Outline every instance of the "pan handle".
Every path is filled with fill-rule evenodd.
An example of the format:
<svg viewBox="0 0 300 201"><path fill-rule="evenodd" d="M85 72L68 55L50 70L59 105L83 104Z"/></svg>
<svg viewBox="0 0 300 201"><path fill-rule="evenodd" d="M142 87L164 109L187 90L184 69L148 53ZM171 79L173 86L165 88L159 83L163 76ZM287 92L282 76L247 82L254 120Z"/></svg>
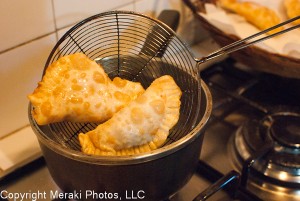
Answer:
<svg viewBox="0 0 300 201"><path fill-rule="evenodd" d="M144 45L141 49L140 53L146 55L153 57L162 57L168 45L168 41L174 36L172 35L166 34L166 31L162 32L160 28L155 25L152 29L147 36L145 40ZM176 31L178 27L180 18L180 13L176 10L164 10L158 15L157 19L162 22L169 26L173 31ZM158 34L164 39L162 40L157 40L156 35Z"/></svg>
<svg viewBox="0 0 300 201"><path fill-rule="evenodd" d="M193 200L194 201L202 201L206 200L211 196L218 191L222 189L226 186L232 182L236 182L235 183L236 188L240 182L240 175L238 172L234 171L231 171L218 180L212 185L196 196Z"/></svg>
<svg viewBox="0 0 300 201"><path fill-rule="evenodd" d="M180 13L176 10L163 10L160 14L157 19L163 22L167 25L174 31L176 32L177 29L179 24L180 17Z"/></svg>

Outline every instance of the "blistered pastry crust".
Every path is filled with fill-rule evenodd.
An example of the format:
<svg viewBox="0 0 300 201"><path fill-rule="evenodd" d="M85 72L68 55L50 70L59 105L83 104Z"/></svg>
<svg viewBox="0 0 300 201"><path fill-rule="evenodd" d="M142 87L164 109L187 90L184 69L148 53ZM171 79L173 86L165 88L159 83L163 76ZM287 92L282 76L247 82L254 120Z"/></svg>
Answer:
<svg viewBox="0 0 300 201"><path fill-rule="evenodd" d="M171 76L166 75L156 79L145 91L145 92L134 100L121 110L114 114L112 118L100 125L95 129L85 134L79 134L79 140L82 147L82 151L87 154L98 155L129 155L147 152L158 148L165 142L169 134L170 129L176 124L179 118L180 110L180 99L182 92Z"/></svg>
<svg viewBox="0 0 300 201"><path fill-rule="evenodd" d="M288 18L293 18L299 16L300 16L300 0L284 0L284 4ZM293 22L295 24L300 24L300 19Z"/></svg>
<svg viewBox="0 0 300 201"><path fill-rule="evenodd" d="M140 83L128 81L117 77L113 80L110 79L101 66L94 61L90 60L87 56L81 53L76 53L58 59L47 68L42 80L32 94L27 95L33 106L32 114L34 118L39 125L43 125L55 122L65 121L80 122L102 122L112 117L113 114L118 111L142 93L145 91Z"/></svg>
<svg viewBox="0 0 300 201"><path fill-rule="evenodd" d="M219 4L224 8L240 15L244 17L248 22L252 24L256 27L261 30L264 30L280 23L282 21L281 20L277 13L271 9L268 8L256 3L252 2L240 2L236 0L218 0ZM284 29L281 27L267 33L274 33Z"/></svg>

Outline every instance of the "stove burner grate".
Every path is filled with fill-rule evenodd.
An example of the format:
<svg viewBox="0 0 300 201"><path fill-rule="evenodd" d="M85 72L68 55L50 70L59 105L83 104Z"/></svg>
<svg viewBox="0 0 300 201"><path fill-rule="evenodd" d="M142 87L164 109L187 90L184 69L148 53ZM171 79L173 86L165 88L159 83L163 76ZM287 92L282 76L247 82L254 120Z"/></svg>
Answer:
<svg viewBox="0 0 300 201"><path fill-rule="evenodd" d="M274 140L283 146L289 147L290 148L295 150L293 151L297 151L300 147L300 114L289 113L287 114L284 113L282 114L271 117L271 121L272 123L270 127L270 133ZM299 169L300 167L300 162L298 167Z"/></svg>
<svg viewBox="0 0 300 201"><path fill-rule="evenodd" d="M272 192L272 196L278 196L278 191L282 195L288 196L290 200L298 199L300 191L300 160L299 135L300 113L290 112L279 112L277 113L271 114L260 120L255 119L245 122L236 132L229 144L229 149L232 156L233 162L236 168L242 171L244 176L242 180L242 185L249 185L249 188L258 192Z"/></svg>
<svg viewBox="0 0 300 201"><path fill-rule="evenodd" d="M300 191L300 128L300 95L299 90L300 84L300 80L293 79L289 79L263 73L254 72L230 59L226 59L222 64L216 64L202 72L202 77L210 87L214 100L214 107L210 125L216 125L216 121L232 128L234 134L229 137L228 145L229 161L234 169L241 173L241 185L246 188L263 199L283 200L277 197L285 194L289 200L299 199Z"/></svg>

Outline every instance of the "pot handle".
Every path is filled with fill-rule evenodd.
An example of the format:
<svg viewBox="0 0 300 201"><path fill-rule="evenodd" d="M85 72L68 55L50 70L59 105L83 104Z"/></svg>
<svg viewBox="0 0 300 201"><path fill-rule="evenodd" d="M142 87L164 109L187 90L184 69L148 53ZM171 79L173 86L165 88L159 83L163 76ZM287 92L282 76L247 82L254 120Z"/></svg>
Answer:
<svg viewBox="0 0 300 201"><path fill-rule="evenodd" d="M228 184L232 182L235 182L235 186L237 187L240 181L240 175L238 172L234 171L231 171L218 180L212 185L196 196L193 200L194 201L203 201L207 199L211 196L218 191L222 189Z"/></svg>
<svg viewBox="0 0 300 201"><path fill-rule="evenodd" d="M163 31L158 27L154 26L147 36L145 40L144 45L141 50L140 53L142 53L149 56L156 57L162 57L168 45L170 39L172 39L173 35L166 34L168 33L164 31ZM162 22L169 26L175 33L177 29L179 24L180 18L180 13L176 10L164 10L158 15L157 19ZM157 35L161 36L160 40L157 39Z"/></svg>

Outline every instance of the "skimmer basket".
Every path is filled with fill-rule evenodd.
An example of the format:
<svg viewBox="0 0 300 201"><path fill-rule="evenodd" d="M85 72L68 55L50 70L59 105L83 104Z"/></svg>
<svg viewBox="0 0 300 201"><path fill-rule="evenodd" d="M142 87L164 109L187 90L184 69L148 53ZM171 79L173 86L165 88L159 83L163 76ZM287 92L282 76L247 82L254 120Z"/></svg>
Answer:
<svg viewBox="0 0 300 201"><path fill-rule="evenodd" d="M63 56L78 52L82 52L92 59L101 64L110 78L117 76L130 80L140 82L146 88L150 85L153 80L163 75L171 75L182 91L181 106L180 115L178 123L171 129L170 134L164 146L171 144L198 132L199 128L198 126L201 119L200 110L201 81L198 74L196 66L197 64L187 47L184 44L176 35L172 29L160 21L141 14L124 11L112 11L99 14L86 19L77 24L64 34L54 47L45 65L45 70L53 62ZM81 132L85 133L97 126L97 124L85 123L60 122L44 126L35 125L44 137L62 145L63 147L77 151L81 149L77 136Z"/></svg>

